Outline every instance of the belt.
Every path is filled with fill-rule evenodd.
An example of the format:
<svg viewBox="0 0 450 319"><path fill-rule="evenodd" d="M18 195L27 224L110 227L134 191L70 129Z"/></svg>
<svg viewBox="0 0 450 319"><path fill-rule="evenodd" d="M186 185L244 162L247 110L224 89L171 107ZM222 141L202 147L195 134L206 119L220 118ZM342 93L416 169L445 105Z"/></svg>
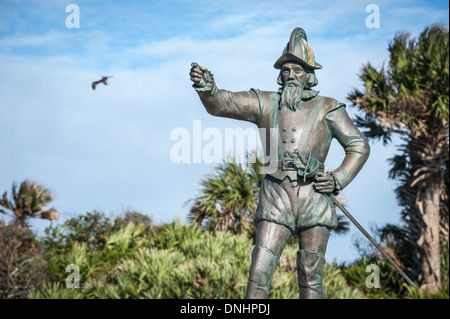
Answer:
<svg viewBox="0 0 450 319"><path fill-rule="evenodd" d="M299 169L295 166L294 159L292 158L284 158L279 166L279 168L283 171L296 171ZM319 161L318 168L318 169L323 171L324 169L324 163L320 162Z"/></svg>
<svg viewBox="0 0 450 319"><path fill-rule="evenodd" d="M301 161L297 161L292 158L283 158L280 164L281 171L296 171L298 176L301 177L305 182L307 178L312 178L319 172L324 172L324 163L320 162L314 158L309 158L306 164Z"/></svg>

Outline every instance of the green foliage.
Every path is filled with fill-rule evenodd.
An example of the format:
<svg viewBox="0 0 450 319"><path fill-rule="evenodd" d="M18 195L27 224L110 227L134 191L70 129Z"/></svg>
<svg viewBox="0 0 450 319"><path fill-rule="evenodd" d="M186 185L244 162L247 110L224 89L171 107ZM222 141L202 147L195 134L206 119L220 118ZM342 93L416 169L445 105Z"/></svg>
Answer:
<svg viewBox="0 0 450 319"><path fill-rule="evenodd" d="M339 267L348 284L352 287L359 289L367 298L374 299L397 299L401 298L408 299L449 299L449 248L444 243L441 247L441 274L442 288L436 292L429 292L425 290L413 287L406 283L404 279L388 262L381 260L375 255L365 255L350 265L340 265ZM380 271L380 288L368 288L365 283L368 275L372 271L366 270L367 266L372 264L378 266Z"/></svg>
<svg viewBox="0 0 450 319"><path fill-rule="evenodd" d="M57 251L57 255L47 260L59 265L51 270L59 272L54 281L31 293L29 298L153 298L242 299L245 295L253 245L252 241L244 235L236 235L229 232L216 232L202 231L200 227L193 225L186 225L177 220L159 227L147 228L145 224L130 223L109 234L102 250L90 250L90 243L72 240L66 241L65 249ZM276 271L271 287L271 298L298 298L298 286L296 276L296 258L297 250L294 245L287 245L279 266ZM324 271L325 295L329 298L363 298L362 294L348 285L337 266L326 266ZM65 267L69 264L76 264L80 270L81 288L65 288ZM46 242L53 242L47 237Z"/></svg>
<svg viewBox="0 0 450 319"><path fill-rule="evenodd" d="M340 266L344 276L347 281L351 286L359 289L367 298L386 299L393 298L404 293L407 284L402 277L392 266L385 262L381 262L374 256L368 255L370 256L365 256L348 266ZM367 287L366 283L367 277L373 272L367 268L370 265L375 265L379 267L380 283L380 288L375 287L371 288Z"/></svg>
<svg viewBox="0 0 450 319"><path fill-rule="evenodd" d="M215 167L214 172L208 175L200 181L201 187L199 194L193 201L188 218L189 221L205 228L205 229L223 231L227 230L239 234L248 234L251 239L254 233L254 227L252 222L252 218L256 210L257 206L260 185L264 176L259 170L262 165L262 159L257 159L256 150L248 155L248 162L245 164L240 164L234 160L226 162Z"/></svg>
<svg viewBox="0 0 450 319"><path fill-rule="evenodd" d="M175 298L198 299L243 299L245 294L253 246L252 240L245 236L222 231L206 231L196 225L183 224L179 220L160 226L153 226L147 223L124 222L125 218L117 218L113 224L106 218L97 216L95 220L105 225L95 225L94 229L106 229L104 245L93 244L87 236L80 236L68 231L63 227L48 227L54 231L46 231L47 237L42 239L49 280L42 286L37 286L28 294L28 298L39 299L112 299L171 299ZM325 264L323 272L324 298L331 299L394 298L439 298L448 297L448 274L442 278L447 284L447 288L436 294L429 294L407 288L402 278L388 264L378 261L375 256L366 256L349 265ZM297 299L299 294L296 266L298 243L290 239L284 250L271 284L270 297L274 299ZM365 285L368 274L365 270L367 265L373 263L380 265L381 287L369 289ZM66 288L66 267L71 264L77 265L80 272L80 288ZM87 231L85 214L65 225L77 226L80 231ZM442 268L448 270L448 250L443 251Z"/></svg>
<svg viewBox="0 0 450 319"><path fill-rule="evenodd" d="M149 244L148 239L141 235L146 231L146 226L143 224L139 224L129 223L123 228L112 234L107 241L106 244L107 249L114 250L117 254L121 255L125 255L130 248L134 247L141 247L145 246Z"/></svg>
<svg viewBox="0 0 450 319"><path fill-rule="evenodd" d="M43 244L57 248L63 248L73 242L82 242L88 244L90 250L102 250L106 243L107 238L114 229L113 223L102 213L95 211L67 220L63 225L53 226L53 225L45 229L46 236L43 240Z"/></svg>
<svg viewBox="0 0 450 319"><path fill-rule="evenodd" d="M45 236L41 239L41 243L51 279L58 282L63 282L68 274L64 272L68 264L79 265L81 277L108 271L113 268L118 260L133 253L136 249L150 245L149 236L145 234L151 231L150 219L146 219L144 215L133 213L133 215L127 213L124 218L117 217L113 222L102 213L98 212L89 212L84 215L80 215L67 221L61 225L52 225L45 229ZM143 220L143 223L134 224L130 220Z"/></svg>
<svg viewBox="0 0 450 319"><path fill-rule="evenodd" d="M349 100L365 112L365 118L357 117L358 126L368 129L365 134L369 138L382 138L386 142L390 140L390 135L404 129L410 132L423 131L432 128L438 130L442 129L448 121L449 113L449 38L447 29L439 26L432 26L424 30L417 39L412 39L408 33L398 33L389 46L390 59L388 69L382 68L379 71L369 64L363 66L360 77L364 84L365 92L355 90L348 95Z"/></svg>
<svg viewBox="0 0 450 319"><path fill-rule="evenodd" d="M30 293L28 296L29 299L82 299L82 293L77 289L69 289L63 286L58 282L53 282L51 283L45 283L41 289L32 291Z"/></svg>
<svg viewBox="0 0 450 319"><path fill-rule="evenodd" d="M202 231L200 227L194 225L191 227L183 224L178 220L176 220L170 224L166 224L160 227L153 230L153 242L156 248L161 249L170 250L174 250L179 248L183 241L187 241L188 242L196 239L200 237Z"/></svg>
<svg viewBox="0 0 450 319"><path fill-rule="evenodd" d="M449 290L448 281L439 291L435 292L429 292L426 290L422 290L418 288L411 287L407 287L408 292L405 298L412 299L449 299Z"/></svg>
<svg viewBox="0 0 450 319"><path fill-rule="evenodd" d="M343 272L335 262L331 264L326 264L323 271L324 298L329 299L363 299L368 297L357 287L352 287L346 280Z"/></svg>

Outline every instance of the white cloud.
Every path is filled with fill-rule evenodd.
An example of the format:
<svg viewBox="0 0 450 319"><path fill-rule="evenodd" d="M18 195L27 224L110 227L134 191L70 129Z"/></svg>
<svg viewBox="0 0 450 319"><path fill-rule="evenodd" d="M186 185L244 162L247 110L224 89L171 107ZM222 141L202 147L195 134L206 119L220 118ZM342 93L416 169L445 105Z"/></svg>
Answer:
<svg viewBox="0 0 450 319"><path fill-rule="evenodd" d="M59 32L51 31L46 34L42 35L29 35L9 36L0 38L0 46L7 49L25 47L32 47L49 45L53 45L57 42L61 41L63 34Z"/></svg>

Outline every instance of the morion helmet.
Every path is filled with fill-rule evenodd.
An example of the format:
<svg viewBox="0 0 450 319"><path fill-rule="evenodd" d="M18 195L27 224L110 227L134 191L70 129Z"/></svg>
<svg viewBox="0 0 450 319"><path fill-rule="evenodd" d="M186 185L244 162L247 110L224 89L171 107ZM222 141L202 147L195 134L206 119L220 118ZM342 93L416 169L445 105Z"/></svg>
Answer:
<svg viewBox="0 0 450 319"><path fill-rule="evenodd" d="M288 42L284 49L281 57L275 62L274 67L276 69L281 69L283 64L289 61L293 61L298 62L307 67L314 70L317 69L322 69L321 65L315 61L314 54L312 50L307 41L307 37L305 31L301 28L295 28L292 33Z"/></svg>

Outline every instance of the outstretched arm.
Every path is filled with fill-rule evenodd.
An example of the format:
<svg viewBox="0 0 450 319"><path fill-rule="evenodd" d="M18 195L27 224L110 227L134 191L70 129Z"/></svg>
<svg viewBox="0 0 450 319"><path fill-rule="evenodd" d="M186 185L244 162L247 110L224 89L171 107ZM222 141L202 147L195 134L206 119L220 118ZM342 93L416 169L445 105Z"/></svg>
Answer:
<svg viewBox="0 0 450 319"><path fill-rule="evenodd" d="M219 90L217 87L212 74L205 67L201 66L194 62L190 71L190 78L193 83L193 87L197 92L205 108L211 115L248 121L257 124L261 115L261 111L259 101L256 95L253 91L235 92L235 93L224 90Z"/></svg>

